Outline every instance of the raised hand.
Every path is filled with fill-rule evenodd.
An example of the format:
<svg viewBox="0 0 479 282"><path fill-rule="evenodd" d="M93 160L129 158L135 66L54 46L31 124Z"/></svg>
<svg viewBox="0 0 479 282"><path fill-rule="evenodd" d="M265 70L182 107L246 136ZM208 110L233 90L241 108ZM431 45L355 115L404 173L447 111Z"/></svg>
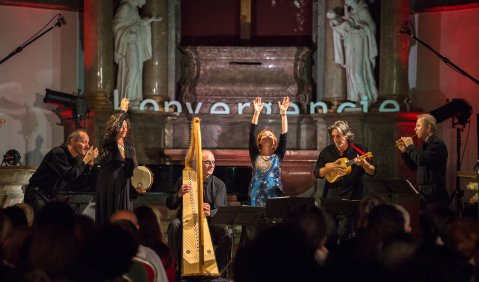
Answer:
<svg viewBox="0 0 479 282"><path fill-rule="evenodd" d="M406 147L408 147L408 146L413 144L413 140L412 137L401 137L401 139Z"/></svg>
<svg viewBox="0 0 479 282"><path fill-rule="evenodd" d="M83 159L84 164L93 165L93 163L94 159L98 156L99 152L98 149L92 146L92 147L89 148Z"/></svg>
<svg viewBox="0 0 479 282"><path fill-rule="evenodd" d="M406 147L404 141L401 139L400 139L396 141L396 145L398 149L402 152L405 152L407 148Z"/></svg>
<svg viewBox="0 0 479 282"><path fill-rule="evenodd" d="M285 114L288 108L289 108L290 102L290 98L288 97L284 97L281 103L280 102L279 100L278 103L280 111L281 114Z"/></svg>
<svg viewBox="0 0 479 282"><path fill-rule="evenodd" d="M121 101L120 105L120 109L126 112L128 111L130 101L129 103L129 100L127 98L123 98Z"/></svg>
<svg viewBox="0 0 479 282"><path fill-rule="evenodd" d="M253 104L255 113L260 113L262 110L264 105L263 104L261 101L261 97L257 97L253 100Z"/></svg>

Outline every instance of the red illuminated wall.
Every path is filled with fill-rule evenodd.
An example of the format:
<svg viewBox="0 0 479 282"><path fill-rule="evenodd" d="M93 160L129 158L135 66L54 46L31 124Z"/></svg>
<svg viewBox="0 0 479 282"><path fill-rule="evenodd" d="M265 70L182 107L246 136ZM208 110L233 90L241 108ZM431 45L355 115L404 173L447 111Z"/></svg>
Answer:
<svg viewBox="0 0 479 282"><path fill-rule="evenodd" d="M259 45L311 45L312 33L312 0L299 0L295 1L275 0L253 0L252 15L253 16L252 31L253 42Z"/></svg>
<svg viewBox="0 0 479 282"><path fill-rule="evenodd" d="M417 59L410 62L411 71L416 74L410 77L410 93L414 100L415 105L427 112L444 105L450 100L456 98L463 99L472 105L473 112L470 123L461 132L461 149L462 161L461 170L472 172L478 158L477 115L479 108L479 86L469 79L456 72L439 59L436 55L425 47L411 40L411 54L416 53ZM479 8L467 9L429 13L422 13L411 18L416 27L416 36L478 80L479 70L478 66L479 56ZM439 136L444 139L449 151L448 168L449 187L454 189L455 169L457 160L456 143L456 129L452 127L452 120L450 119L439 124Z"/></svg>
<svg viewBox="0 0 479 282"><path fill-rule="evenodd" d="M239 45L286 46L312 46L312 0L251 0L252 7L251 40L245 41L240 41L240 0L183 0L181 4L181 12L182 24L181 28L182 38L182 45Z"/></svg>
<svg viewBox="0 0 479 282"><path fill-rule="evenodd" d="M181 2L181 17L182 21L181 25L182 45L235 45L239 44L240 26L240 0L185 0Z"/></svg>

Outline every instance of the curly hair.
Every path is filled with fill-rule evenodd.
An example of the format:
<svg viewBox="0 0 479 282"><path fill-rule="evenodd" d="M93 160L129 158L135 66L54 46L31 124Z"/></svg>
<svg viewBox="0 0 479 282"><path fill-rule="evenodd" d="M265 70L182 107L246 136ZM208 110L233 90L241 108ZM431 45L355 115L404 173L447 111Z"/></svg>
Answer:
<svg viewBox="0 0 479 282"><path fill-rule="evenodd" d="M118 113L110 116L108 120L107 120L105 132L102 139L100 143L101 149L101 159L102 159L108 155L110 143L113 142L120 131L124 119L127 123L127 128L129 131L130 127L130 123L128 119L126 118L126 114L124 113Z"/></svg>

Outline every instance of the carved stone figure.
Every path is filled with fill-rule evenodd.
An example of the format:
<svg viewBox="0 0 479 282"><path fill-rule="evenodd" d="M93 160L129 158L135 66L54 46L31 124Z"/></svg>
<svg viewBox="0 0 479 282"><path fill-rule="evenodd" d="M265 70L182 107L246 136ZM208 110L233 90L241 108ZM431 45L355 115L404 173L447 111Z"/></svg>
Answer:
<svg viewBox="0 0 479 282"><path fill-rule="evenodd" d="M346 69L347 87L347 96L348 100L356 102L360 101L365 96L372 103L376 101L378 95L374 77L375 60L378 53L375 36L375 24L369 12L367 3L363 0L345 0L344 15L342 18L335 10L328 11L327 17L333 30L335 57L335 63L341 64Z"/></svg>
<svg viewBox="0 0 479 282"><path fill-rule="evenodd" d="M147 0L122 0L115 14L113 22L114 42L115 53L114 54L114 61L118 64L117 83L117 88L120 94L120 98L128 98L133 105L137 105L143 99L142 86L143 63L152 57L151 34L151 29L150 24L154 21L161 21L161 18L156 16L149 18L141 18L138 9L144 5Z"/></svg>

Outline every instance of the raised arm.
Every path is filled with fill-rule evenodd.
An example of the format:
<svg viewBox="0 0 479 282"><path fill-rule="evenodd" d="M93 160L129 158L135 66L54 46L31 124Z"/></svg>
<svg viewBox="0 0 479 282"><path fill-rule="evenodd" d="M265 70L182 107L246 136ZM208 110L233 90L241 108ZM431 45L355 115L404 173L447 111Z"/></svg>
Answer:
<svg viewBox="0 0 479 282"><path fill-rule="evenodd" d="M261 101L261 97L257 97L253 100L253 104L254 110L253 117L251 123L255 125L259 124L258 123L259 116L263 108L263 104Z"/></svg>
<svg viewBox="0 0 479 282"><path fill-rule="evenodd" d="M284 134L288 132L288 128L287 117L286 113L288 108L289 108L290 102L290 98L288 97L284 97L281 104L278 100L282 124L282 134Z"/></svg>

